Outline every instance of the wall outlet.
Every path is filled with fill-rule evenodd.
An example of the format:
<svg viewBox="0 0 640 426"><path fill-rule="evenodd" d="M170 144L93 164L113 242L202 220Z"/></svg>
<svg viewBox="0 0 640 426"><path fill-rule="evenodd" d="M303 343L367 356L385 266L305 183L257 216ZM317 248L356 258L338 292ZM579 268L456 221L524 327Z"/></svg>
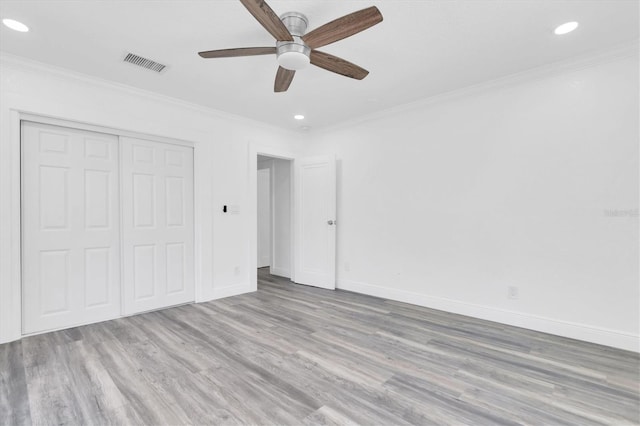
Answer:
<svg viewBox="0 0 640 426"><path fill-rule="evenodd" d="M346 272L350 272L351 268L350 267L350 263L348 262L344 262L344 271Z"/></svg>
<svg viewBox="0 0 640 426"><path fill-rule="evenodd" d="M519 295L519 291L518 287L514 286L509 286L507 290L507 295L508 299L514 299L512 300L518 299Z"/></svg>
<svg viewBox="0 0 640 426"><path fill-rule="evenodd" d="M234 270L234 274L237 276L240 275L241 270L240 267L241 266L235 266Z"/></svg>

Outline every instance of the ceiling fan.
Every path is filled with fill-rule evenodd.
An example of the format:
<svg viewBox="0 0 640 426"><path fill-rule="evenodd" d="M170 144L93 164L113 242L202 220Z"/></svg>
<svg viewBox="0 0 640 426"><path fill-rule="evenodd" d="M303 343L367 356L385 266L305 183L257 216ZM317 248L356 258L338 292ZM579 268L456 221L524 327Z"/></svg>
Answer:
<svg viewBox="0 0 640 426"><path fill-rule="evenodd" d="M379 10L374 6L343 16L307 33L308 20L306 16L298 12L288 12L278 17L265 1L261 0L239 0L256 19L276 40L276 47L257 47L228 49L205 51L197 53L204 58L219 58L276 54L279 66L276 76L274 88L274 92L286 92L294 77L296 71L302 69L310 63L321 68L341 75L360 80L369 75L368 71L352 63L340 58L317 50L316 49L351 36L369 28L381 22L383 17Z"/></svg>

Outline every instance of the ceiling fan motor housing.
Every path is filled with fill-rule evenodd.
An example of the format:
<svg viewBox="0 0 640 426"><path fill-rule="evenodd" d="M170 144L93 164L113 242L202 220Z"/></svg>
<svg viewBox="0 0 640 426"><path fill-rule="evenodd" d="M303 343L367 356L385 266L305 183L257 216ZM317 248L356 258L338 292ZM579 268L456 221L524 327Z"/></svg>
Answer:
<svg viewBox="0 0 640 426"><path fill-rule="evenodd" d="M280 19L287 28L295 41L277 41L276 45L277 51L277 59L279 64L284 68L291 70L299 70L309 65L311 49L301 38L305 33L308 26L308 20L305 15L298 12L288 12L280 16Z"/></svg>

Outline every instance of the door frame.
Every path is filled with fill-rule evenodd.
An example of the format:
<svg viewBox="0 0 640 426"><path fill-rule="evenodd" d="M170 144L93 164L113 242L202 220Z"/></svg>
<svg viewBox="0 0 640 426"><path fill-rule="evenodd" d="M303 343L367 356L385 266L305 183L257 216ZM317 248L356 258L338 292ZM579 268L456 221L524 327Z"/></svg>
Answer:
<svg viewBox="0 0 640 426"><path fill-rule="evenodd" d="M22 212L21 197L22 184L21 171L21 121L29 121L114 135L145 139L151 141L191 147L194 153L194 159L198 158L200 144L196 142L143 133L94 124L86 123L63 117L59 117L15 109L10 109L8 120L4 123L9 129L10 139L6 148L0 147L0 151L7 156L8 172L0 177L9 180L11 195L7 213L10 219L7 228L9 239L9 248L0 261L9 266L6 276L10 285L0 287L0 342L8 342L19 339L27 335L22 333L22 223L21 216ZM194 273L195 303L205 301L204 296L202 276L202 239L198 236L202 235L204 222L201 212L204 192L196 169L200 169L199 165L194 160Z"/></svg>
<svg viewBox="0 0 640 426"><path fill-rule="evenodd" d="M258 156L260 155L289 161L290 171L290 215L291 219L290 224L290 235L291 259L290 280L295 282L295 270L294 265L296 248L295 243L295 186L294 177L296 154L290 150L274 147L264 146L251 142L249 145L249 194L248 207L250 227L249 234L249 276L248 291L257 291L257 179L257 168ZM272 198L273 193L269 194Z"/></svg>

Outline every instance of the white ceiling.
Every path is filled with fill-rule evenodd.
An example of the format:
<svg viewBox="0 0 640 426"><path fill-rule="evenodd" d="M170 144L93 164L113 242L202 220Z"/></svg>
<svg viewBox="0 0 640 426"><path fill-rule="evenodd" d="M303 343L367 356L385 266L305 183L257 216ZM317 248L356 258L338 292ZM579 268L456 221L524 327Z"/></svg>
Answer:
<svg viewBox="0 0 640 426"><path fill-rule="evenodd" d="M353 62L372 72L363 82L349 79L312 66L298 72L288 92L280 94L272 93L277 65L275 56L217 59L201 59L197 51L237 47L274 46L273 39L237 0L114 0L104 1L82 0L0 0L0 17L17 19L32 28L29 33L19 33L0 26L0 50L13 54L111 80L290 129L305 125L318 128L445 92L635 40L639 37L639 1L632 0L269 0L269 5L279 14L293 10L306 14L310 20L309 30L351 12L376 4L384 16L382 23L364 32L321 49ZM121 62L128 51L168 65L167 71L159 74ZM553 35L553 28L572 19L581 22L577 31L564 36ZM308 116L304 122L296 122L292 117L296 112Z"/></svg>

